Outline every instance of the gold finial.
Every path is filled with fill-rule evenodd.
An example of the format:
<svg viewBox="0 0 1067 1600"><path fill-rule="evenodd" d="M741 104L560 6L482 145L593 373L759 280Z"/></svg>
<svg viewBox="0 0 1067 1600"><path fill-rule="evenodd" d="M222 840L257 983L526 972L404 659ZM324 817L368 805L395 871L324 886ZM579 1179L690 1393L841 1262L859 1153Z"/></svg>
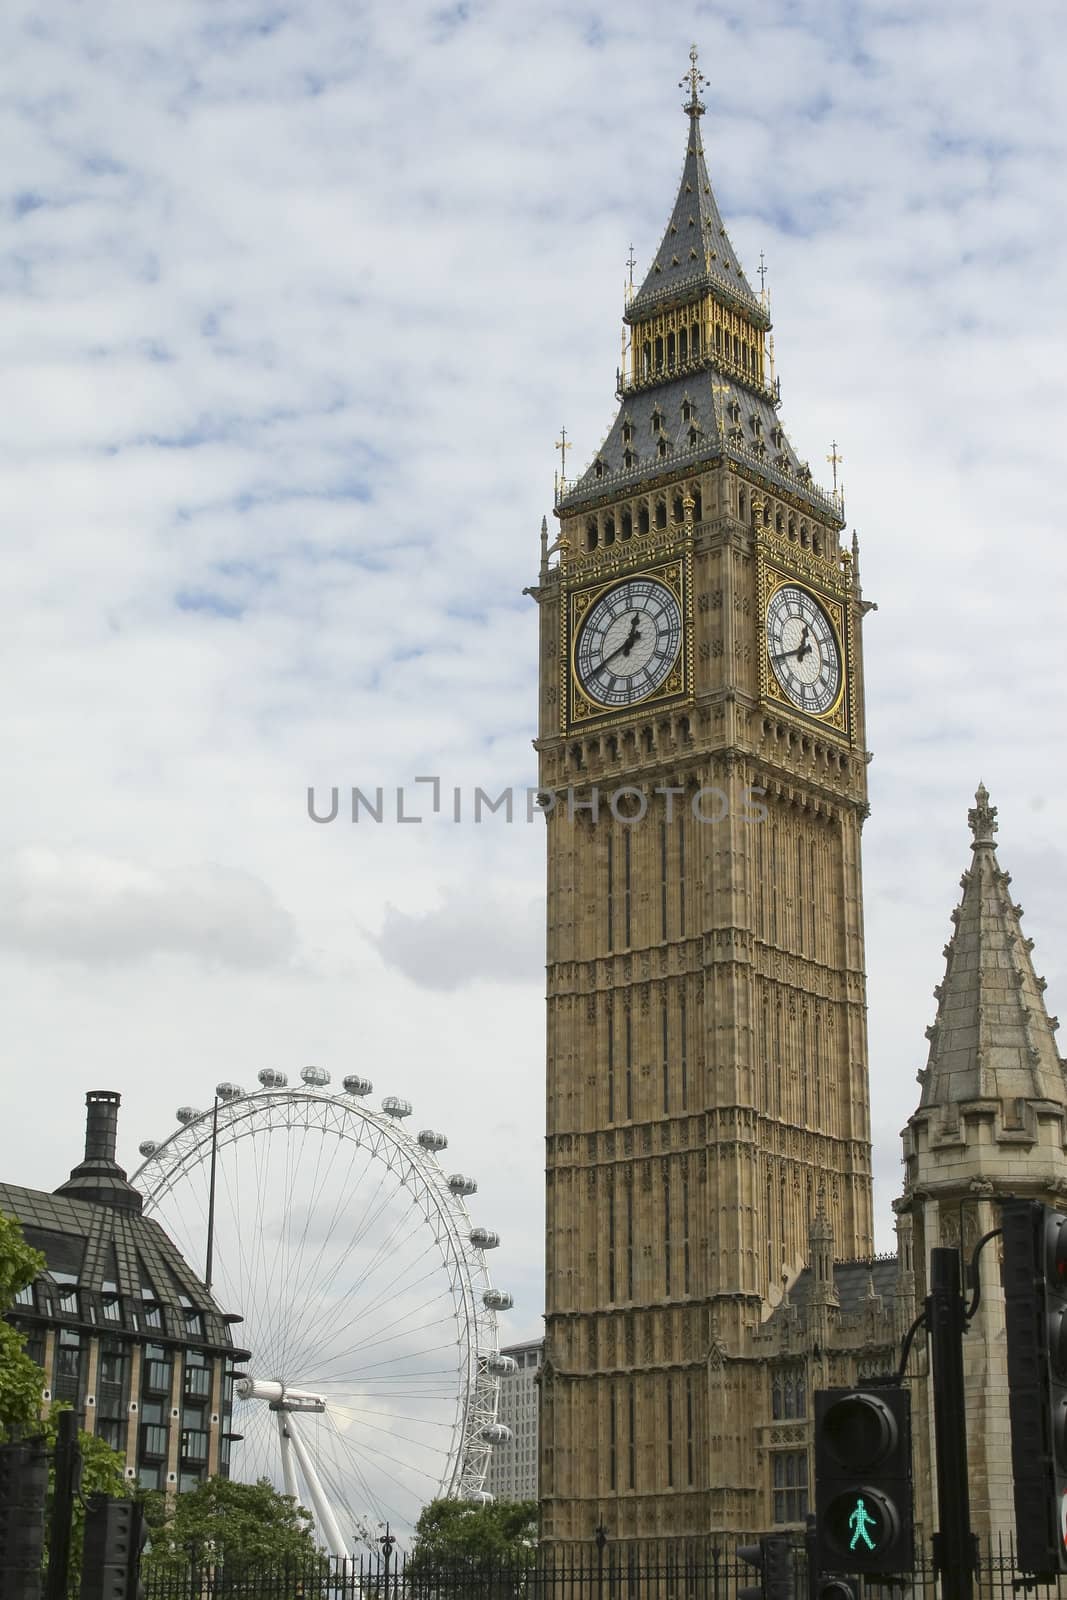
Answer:
<svg viewBox="0 0 1067 1600"><path fill-rule="evenodd" d="M832 453L826 457L827 461L832 465L833 479L833 489L835 497L838 495L838 465L842 463L844 459L838 452L836 440L832 440Z"/></svg>
<svg viewBox="0 0 1067 1600"><path fill-rule="evenodd" d="M683 108L687 114L694 118L703 115L705 108L699 97L699 86L707 81L699 71L697 65L698 54L695 42L691 47L689 54L691 66L684 78L679 82L679 86L684 88L689 87L690 93L690 98Z"/></svg>
<svg viewBox="0 0 1067 1600"><path fill-rule="evenodd" d="M561 460L559 482L559 488L561 492L566 482L566 453L572 446L572 442L567 438L565 426L561 428L561 436L554 446L561 451Z"/></svg>
<svg viewBox="0 0 1067 1600"><path fill-rule="evenodd" d="M761 284L761 298L765 298L766 292L766 282L767 270L764 252L760 251L758 274Z"/></svg>

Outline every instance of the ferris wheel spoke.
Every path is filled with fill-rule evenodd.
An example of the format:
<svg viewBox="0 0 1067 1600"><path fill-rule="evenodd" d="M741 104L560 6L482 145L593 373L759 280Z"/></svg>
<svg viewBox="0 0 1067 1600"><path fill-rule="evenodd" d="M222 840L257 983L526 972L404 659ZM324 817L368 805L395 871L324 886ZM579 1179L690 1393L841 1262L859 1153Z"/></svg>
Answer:
<svg viewBox="0 0 1067 1600"><path fill-rule="evenodd" d="M402 1269L377 1290L373 1296L360 1300L357 1315L350 1315L344 1323L339 1325L337 1319L349 1310L349 1302L338 1300L331 1315L322 1325L322 1338L331 1340L339 1338L357 1321L364 1326L372 1322L382 1308L395 1302L399 1295L412 1292L429 1276L439 1276L439 1261L436 1273L424 1272L419 1279L404 1283L405 1276L419 1266L432 1251L427 1249L411 1262L402 1263ZM362 1274L351 1287L353 1294L367 1293L367 1274Z"/></svg>
<svg viewBox="0 0 1067 1600"><path fill-rule="evenodd" d="M334 1213L315 1260L309 1264L303 1276L293 1288L294 1304L306 1299L305 1308L293 1325L292 1342L297 1345L305 1336L309 1326L315 1323L317 1335L321 1334L321 1329L316 1322L317 1307L313 1299L305 1294L310 1284L315 1281L315 1273L325 1254L327 1246L334 1233L337 1222L344 1213L344 1201L354 1204L355 1196L342 1184ZM352 1252L362 1241L364 1229L350 1237L348 1247L337 1259L329 1270L324 1272L319 1283L319 1295L328 1293L337 1279L341 1275ZM379 1210L370 1220L374 1221L388 1209L391 1196L385 1191ZM387 1173L380 1173L374 1198L385 1188ZM346 1294L355 1293L360 1286L358 1281L346 1285ZM350 1169L354 1165L359 1149L354 1147L350 1157ZM364 1228L371 1225L365 1221Z"/></svg>
<svg viewBox="0 0 1067 1600"><path fill-rule="evenodd" d="M345 1354L352 1355L362 1350L377 1348L386 1343L395 1342L396 1331L403 1326L407 1316L413 1317L417 1313L435 1306L441 1297L436 1295L406 1313L402 1313L391 1321L380 1325L371 1331L373 1336L361 1338L346 1347ZM442 1325L453 1320L451 1315L437 1318L433 1321L419 1322L418 1327L428 1329L436 1325ZM342 1332L360 1319L353 1317Z"/></svg>

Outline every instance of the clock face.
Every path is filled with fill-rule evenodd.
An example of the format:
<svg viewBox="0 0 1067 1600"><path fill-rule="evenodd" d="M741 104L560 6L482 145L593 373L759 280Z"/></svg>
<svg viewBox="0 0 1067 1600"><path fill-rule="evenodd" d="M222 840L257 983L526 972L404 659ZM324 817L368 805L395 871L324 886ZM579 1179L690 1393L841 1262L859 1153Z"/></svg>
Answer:
<svg viewBox="0 0 1067 1600"><path fill-rule="evenodd" d="M618 585L600 597L587 614L577 638L575 666L579 682L588 698L605 707L626 707L644 699L661 686L677 662L682 640L682 617L678 598L670 588L655 579L634 577Z"/></svg>
<svg viewBox="0 0 1067 1600"><path fill-rule="evenodd" d="M768 654L772 669L787 698L799 709L811 715L820 716L834 708L839 698L842 682L841 652L836 633L827 613L808 591L793 585L783 585L774 592L767 607L766 634Z"/></svg>

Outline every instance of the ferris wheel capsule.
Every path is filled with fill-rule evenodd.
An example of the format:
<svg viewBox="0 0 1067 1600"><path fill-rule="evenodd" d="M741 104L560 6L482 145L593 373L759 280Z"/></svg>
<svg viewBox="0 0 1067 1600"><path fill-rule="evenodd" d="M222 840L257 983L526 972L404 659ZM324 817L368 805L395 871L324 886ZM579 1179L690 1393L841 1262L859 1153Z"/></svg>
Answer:
<svg viewBox="0 0 1067 1600"><path fill-rule="evenodd" d="M186 1125L198 1119L203 1113L196 1108L189 1106L182 1106L177 1109L175 1115L178 1122Z"/></svg>
<svg viewBox="0 0 1067 1600"><path fill-rule="evenodd" d="M373 1091L373 1083L367 1078L356 1075L350 1075L343 1078L343 1088L347 1094L358 1097L365 1097Z"/></svg>
<svg viewBox="0 0 1067 1600"><path fill-rule="evenodd" d="M287 1088L288 1078L287 1074L279 1070L271 1068L265 1068L260 1070L257 1075L259 1083L266 1089L270 1090Z"/></svg>
<svg viewBox="0 0 1067 1600"><path fill-rule="evenodd" d="M495 1496L491 1492L482 1490L483 1491L473 1492L467 1497L468 1503L477 1505L488 1506L495 1503Z"/></svg>
<svg viewBox="0 0 1067 1600"><path fill-rule="evenodd" d="M485 1290L482 1297L483 1303L487 1308L496 1311L505 1311L511 1309L514 1303L512 1294L508 1291L496 1288L490 1288Z"/></svg>
<svg viewBox="0 0 1067 1600"><path fill-rule="evenodd" d="M304 1083L311 1087L324 1087L330 1083L330 1073L324 1068L311 1065L303 1067L300 1076Z"/></svg>
<svg viewBox="0 0 1067 1600"><path fill-rule="evenodd" d="M483 1427L480 1431L480 1437L486 1442L492 1444L502 1444L510 1442L513 1436L511 1428L501 1423L492 1423Z"/></svg>
<svg viewBox="0 0 1067 1600"><path fill-rule="evenodd" d="M449 1176L447 1181L449 1190L456 1196L469 1196L477 1192L477 1181L461 1173L457 1173Z"/></svg>
<svg viewBox="0 0 1067 1600"><path fill-rule="evenodd" d="M418 1133L418 1143L428 1151L437 1152L447 1148L448 1141L445 1135L426 1128Z"/></svg>
<svg viewBox="0 0 1067 1600"><path fill-rule="evenodd" d="M486 1363L489 1372L497 1376L509 1375L517 1371L517 1363L514 1357L498 1353L489 1356Z"/></svg>
<svg viewBox="0 0 1067 1600"><path fill-rule="evenodd" d="M388 1096L382 1099L382 1110L391 1116L400 1119L411 1115L413 1108L411 1102L400 1097L394 1096Z"/></svg>
<svg viewBox="0 0 1067 1600"><path fill-rule="evenodd" d="M469 1237L471 1244L482 1250L492 1249L498 1247L500 1243L500 1235L494 1231L481 1227L476 1227L471 1230Z"/></svg>
<svg viewBox="0 0 1067 1600"><path fill-rule="evenodd" d="M138 1149L142 1157L148 1158L155 1154L159 1148L159 1142L151 1139L147 1139L139 1144Z"/></svg>
<svg viewBox="0 0 1067 1600"><path fill-rule="evenodd" d="M245 1094L242 1086L229 1082L224 1082L217 1085L215 1091L216 1095L221 1101L228 1102L240 1098Z"/></svg>

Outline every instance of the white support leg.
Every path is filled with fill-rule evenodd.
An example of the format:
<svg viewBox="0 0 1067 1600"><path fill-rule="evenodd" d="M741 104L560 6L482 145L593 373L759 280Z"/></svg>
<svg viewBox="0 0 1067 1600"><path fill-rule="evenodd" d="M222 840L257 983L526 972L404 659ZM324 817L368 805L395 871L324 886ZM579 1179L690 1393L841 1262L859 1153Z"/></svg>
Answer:
<svg viewBox="0 0 1067 1600"><path fill-rule="evenodd" d="M281 1461L285 1493L299 1503L294 1467L291 1441L288 1429L288 1413L280 1409L276 1414L279 1429Z"/></svg>
<svg viewBox="0 0 1067 1600"><path fill-rule="evenodd" d="M286 1413L285 1428L296 1455L320 1530L332 1555L346 1560L349 1554L332 1509L296 1423L295 1414Z"/></svg>

